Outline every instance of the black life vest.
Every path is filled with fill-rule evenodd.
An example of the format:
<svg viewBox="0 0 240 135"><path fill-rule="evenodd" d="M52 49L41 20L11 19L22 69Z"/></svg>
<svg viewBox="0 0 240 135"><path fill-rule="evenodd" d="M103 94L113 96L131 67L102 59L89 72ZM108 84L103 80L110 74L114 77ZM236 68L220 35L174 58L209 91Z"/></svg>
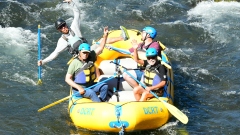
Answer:
<svg viewBox="0 0 240 135"><path fill-rule="evenodd" d="M145 69L144 74L144 82L146 85L147 86L152 86L156 85L161 82L161 79L159 71L158 71L160 66L162 65L160 64L159 64L155 66L154 67L148 64Z"/></svg>

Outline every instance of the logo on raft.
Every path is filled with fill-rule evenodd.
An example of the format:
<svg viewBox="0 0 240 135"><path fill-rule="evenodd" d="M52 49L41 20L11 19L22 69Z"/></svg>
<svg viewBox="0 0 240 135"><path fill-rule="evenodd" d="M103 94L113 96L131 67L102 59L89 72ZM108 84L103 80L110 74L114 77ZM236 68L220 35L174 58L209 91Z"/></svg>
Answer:
<svg viewBox="0 0 240 135"><path fill-rule="evenodd" d="M81 108L80 110L79 108L77 112L82 115L92 115L94 110L96 109L94 108Z"/></svg>
<svg viewBox="0 0 240 135"><path fill-rule="evenodd" d="M158 114L159 109L158 108L157 106L152 106L154 107L147 107L145 108L144 106L143 110L145 114ZM161 113L163 111L161 107L160 109Z"/></svg>

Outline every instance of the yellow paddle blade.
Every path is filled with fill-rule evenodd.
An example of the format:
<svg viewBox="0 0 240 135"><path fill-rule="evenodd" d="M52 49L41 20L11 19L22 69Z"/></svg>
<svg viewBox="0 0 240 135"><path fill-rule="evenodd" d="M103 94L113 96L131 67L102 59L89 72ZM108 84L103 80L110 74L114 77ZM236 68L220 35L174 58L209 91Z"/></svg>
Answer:
<svg viewBox="0 0 240 135"><path fill-rule="evenodd" d="M163 99L159 98L158 98L166 107L173 116L174 116L180 121L184 124L187 124L188 122L188 117L178 109L174 106L164 101Z"/></svg>
<svg viewBox="0 0 240 135"><path fill-rule="evenodd" d="M42 82L40 78L37 83L37 85L42 85Z"/></svg>
<svg viewBox="0 0 240 135"><path fill-rule="evenodd" d="M38 112L40 112L49 108L62 102L70 98L72 96L67 96L69 97L66 97L57 101L50 104L39 109Z"/></svg>

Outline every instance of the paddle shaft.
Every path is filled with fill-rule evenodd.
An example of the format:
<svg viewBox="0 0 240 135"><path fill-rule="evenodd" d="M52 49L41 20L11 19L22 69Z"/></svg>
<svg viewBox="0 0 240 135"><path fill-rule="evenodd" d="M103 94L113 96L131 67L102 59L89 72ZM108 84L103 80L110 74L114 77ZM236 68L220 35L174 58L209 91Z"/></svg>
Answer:
<svg viewBox="0 0 240 135"><path fill-rule="evenodd" d="M127 51L121 49L111 46L110 48L115 51L125 54L131 55L131 53Z"/></svg>
<svg viewBox="0 0 240 135"><path fill-rule="evenodd" d="M124 50L111 46L112 51L113 50L121 53L130 55L130 57L132 57L133 59L133 57L130 52L128 52ZM159 56L159 58L161 61L161 65L162 64L168 68L169 69L171 69L171 66L165 62L161 60L161 59Z"/></svg>
<svg viewBox="0 0 240 135"><path fill-rule="evenodd" d="M38 60L41 60L41 32L40 25L38 25ZM38 66L38 79L41 79L41 66Z"/></svg>
<svg viewBox="0 0 240 135"><path fill-rule="evenodd" d="M73 96L68 96L64 98L54 102L50 104L39 109L38 112L40 112L49 108L62 102L70 98L71 97ZM90 89L98 85L110 80L114 78L115 78L116 75L114 75L109 78L95 84L87 88L84 89Z"/></svg>
<svg viewBox="0 0 240 135"><path fill-rule="evenodd" d="M77 57L79 56L77 55L73 56L68 62L67 65L71 65L69 64Z"/></svg>
<svg viewBox="0 0 240 135"><path fill-rule="evenodd" d="M39 24L38 27L38 60L41 60L41 29ZM38 84L42 83L41 82L41 66L38 66Z"/></svg>
<svg viewBox="0 0 240 135"><path fill-rule="evenodd" d="M124 72L125 72L132 78L137 82L145 89L146 87L146 85L139 81L131 74L125 69L124 68ZM149 92L157 98L159 98L156 94L151 91Z"/></svg>

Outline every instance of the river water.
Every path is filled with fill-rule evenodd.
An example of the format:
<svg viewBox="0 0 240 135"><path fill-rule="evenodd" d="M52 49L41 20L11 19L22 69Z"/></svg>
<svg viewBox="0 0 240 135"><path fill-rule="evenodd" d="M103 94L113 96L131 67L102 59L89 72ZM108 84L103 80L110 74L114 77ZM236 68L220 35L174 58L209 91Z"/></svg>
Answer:
<svg viewBox="0 0 240 135"><path fill-rule="evenodd" d="M120 25L130 28L141 30L144 26L152 26L156 28L158 32L157 39L162 41L169 48L165 51L171 59L173 66L174 74L175 98L174 102L176 106L189 117L189 123L184 125L174 118L171 118L168 123L159 129L133 133L126 133L130 135L140 134L157 135L203 135L207 134L220 135L226 134L233 135L239 134L240 118L240 85L239 80L240 68L240 58L239 54L240 48L240 2L216 2L206 1L198 2L194 0L124 0L120 1L116 0L108 1L110 0L75 0L75 3L81 10L82 25L81 26L82 34L90 41L98 38L102 36L102 31L104 26L109 26L109 30L118 29ZM69 86L65 83L64 79L67 69L66 64L70 57L66 52L62 53L58 58L44 66L43 65L42 76L43 86L35 85L38 80L37 53L38 49L37 42L37 27L39 23L42 28L42 57L45 58L55 49L56 43L61 34L54 29L54 21L60 17L65 18L69 24L72 20L72 11L66 4L62 4L60 0L0 0L0 24L4 24L6 28L0 27L0 67L1 71L0 84L0 134L10 135L14 134L49 135L61 134L65 135L69 134L92 135L109 135L110 133L93 132L82 129L76 129L68 116L67 109L68 103L66 101L42 112L38 114L37 110L42 107L69 95Z"/></svg>

